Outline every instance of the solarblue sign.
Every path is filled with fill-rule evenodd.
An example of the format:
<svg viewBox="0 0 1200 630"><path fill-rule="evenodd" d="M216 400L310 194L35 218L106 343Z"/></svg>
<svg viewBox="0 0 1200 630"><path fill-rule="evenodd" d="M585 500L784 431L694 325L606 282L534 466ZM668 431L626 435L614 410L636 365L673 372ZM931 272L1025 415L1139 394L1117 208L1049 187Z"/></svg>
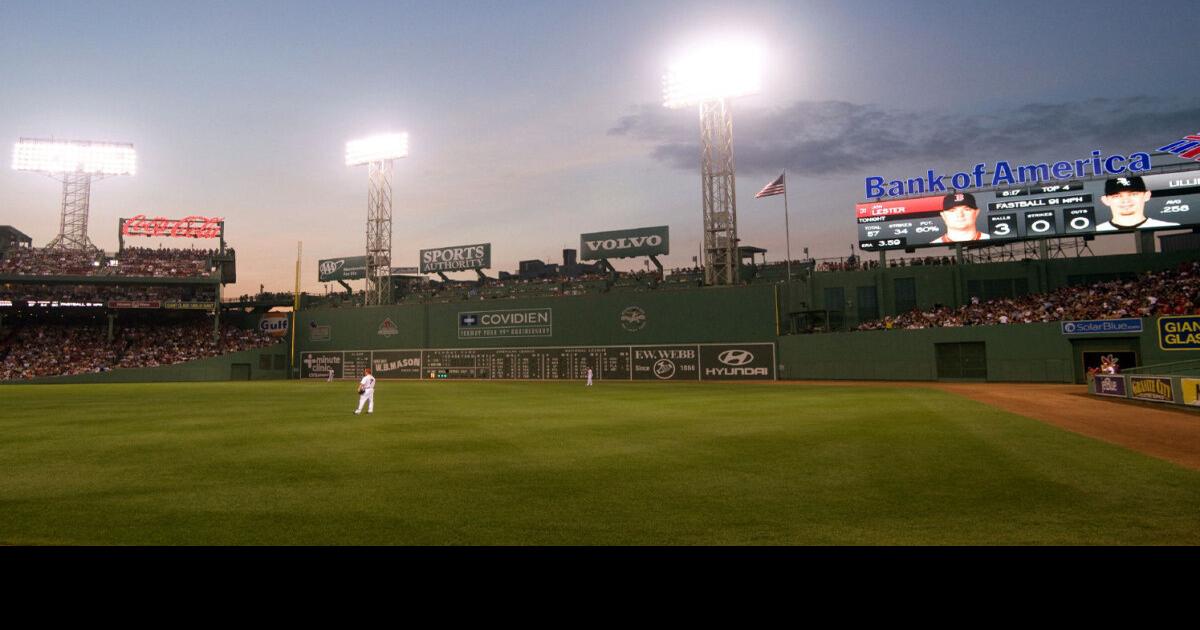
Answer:
<svg viewBox="0 0 1200 630"><path fill-rule="evenodd" d="M1150 155L1143 152L1135 152L1128 156L1117 154L1105 156L1098 150L1093 150L1089 158L1063 161L1014 165L1007 161L996 161L991 178L984 178L989 168L987 163L976 164L970 172L961 172L950 174L940 174L931 169L923 176L914 178L890 180L879 176L870 176L865 179L866 199L877 199L919 194L944 193L988 186L996 187L1080 179L1091 177L1104 177L1149 171L1151 167Z"/></svg>
<svg viewBox="0 0 1200 630"><path fill-rule="evenodd" d="M1141 318L1126 318L1124 319L1102 320L1089 320L1067 321L1061 322L1062 334L1067 335L1116 333L1139 333L1143 330Z"/></svg>

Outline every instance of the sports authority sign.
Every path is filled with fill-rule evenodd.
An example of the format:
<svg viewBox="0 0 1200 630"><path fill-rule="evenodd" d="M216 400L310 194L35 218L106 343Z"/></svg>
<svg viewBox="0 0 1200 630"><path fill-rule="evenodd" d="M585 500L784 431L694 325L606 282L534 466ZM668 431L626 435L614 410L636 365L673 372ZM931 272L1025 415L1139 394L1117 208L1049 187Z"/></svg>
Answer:
<svg viewBox="0 0 1200 630"><path fill-rule="evenodd" d="M420 273L429 273L491 268L490 243L481 244L445 247L433 249L420 250Z"/></svg>
<svg viewBox="0 0 1200 630"><path fill-rule="evenodd" d="M533 337L552 337L553 316L551 308L537 308L493 311L475 311L458 313L458 339Z"/></svg>
<svg viewBox="0 0 1200 630"><path fill-rule="evenodd" d="M318 264L319 282L327 282L363 279L366 275L366 256L352 256L320 260Z"/></svg>
<svg viewBox="0 0 1200 630"><path fill-rule="evenodd" d="M658 226L596 233L581 234L580 260L592 260L661 255L669 254L669 226Z"/></svg>
<svg viewBox="0 0 1200 630"><path fill-rule="evenodd" d="M188 216L181 219L168 219L164 217L147 217L143 214L138 214L133 217L120 219L120 236L172 237L185 238L221 238L223 231L223 219L219 217Z"/></svg>

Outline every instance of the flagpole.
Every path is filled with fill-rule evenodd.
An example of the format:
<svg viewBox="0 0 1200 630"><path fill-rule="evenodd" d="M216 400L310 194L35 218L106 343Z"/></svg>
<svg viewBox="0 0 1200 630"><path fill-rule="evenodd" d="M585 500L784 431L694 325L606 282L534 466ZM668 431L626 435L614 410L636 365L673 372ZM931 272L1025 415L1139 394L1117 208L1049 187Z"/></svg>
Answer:
<svg viewBox="0 0 1200 630"><path fill-rule="evenodd" d="M792 280L791 267L790 240L790 229L788 215L787 186L786 183L786 172L785 170L781 176L783 180L784 186L785 212L785 238L787 254L787 264L786 268L788 281Z"/></svg>

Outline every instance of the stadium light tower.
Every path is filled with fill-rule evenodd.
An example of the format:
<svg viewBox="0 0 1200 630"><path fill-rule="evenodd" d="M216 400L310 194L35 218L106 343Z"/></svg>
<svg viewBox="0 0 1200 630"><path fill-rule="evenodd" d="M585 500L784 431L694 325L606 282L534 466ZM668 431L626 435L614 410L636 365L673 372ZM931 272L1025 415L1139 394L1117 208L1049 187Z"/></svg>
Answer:
<svg viewBox="0 0 1200 630"><path fill-rule="evenodd" d="M392 200L391 175L393 160L408 156L408 133L398 133L373 136L368 138L348 142L346 146L346 165L351 166L367 165L369 178L368 211L366 230L366 252L367 304L374 305L391 303Z"/></svg>
<svg viewBox="0 0 1200 630"><path fill-rule="evenodd" d="M700 115L702 192L704 231L703 252L706 284L737 284L739 268L733 147L733 130L729 101L736 97L758 93L761 88L762 49L754 44L730 42L693 49L672 62L664 78L664 105L670 109L698 106Z"/></svg>
<svg viewBox="0 0 1200 630"><path fill-rule="evenodd" d="M59 233L46 248L81 250L97 249L87 236L91 181L109 176L134 175L136 171L136 154L132 144L85 141L67 141L22 138L14 145L13 166L14 170L40 172L63 183Z"/></svg>

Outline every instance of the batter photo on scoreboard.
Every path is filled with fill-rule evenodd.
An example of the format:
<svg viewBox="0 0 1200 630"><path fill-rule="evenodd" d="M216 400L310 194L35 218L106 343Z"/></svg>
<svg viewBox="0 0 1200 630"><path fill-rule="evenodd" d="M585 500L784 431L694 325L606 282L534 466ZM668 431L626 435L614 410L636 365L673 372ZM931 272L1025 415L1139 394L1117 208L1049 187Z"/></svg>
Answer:
<svg viewBox="0 0 1200 630"><path fill-rule="evenodd" d="M970 193L952 192L943 197L941 217L946 227L946 233L931 242L934 243L946 243L985 240L990 239L990 235L979 230L977 226L977 222L980 210L974 196Z"/></svg>
<svg viewBox="0 0 1200 630"><path fill-rule="evenodd" d="M1180 224L1146 217L1146 204L1152 197L1142 177L1134 176L1109 178L1105 183L1104 195L1100 198L1104 205L1108 207L1112 214L1110 220L1096 225L1096 232L1173 227Z"/></svg>

